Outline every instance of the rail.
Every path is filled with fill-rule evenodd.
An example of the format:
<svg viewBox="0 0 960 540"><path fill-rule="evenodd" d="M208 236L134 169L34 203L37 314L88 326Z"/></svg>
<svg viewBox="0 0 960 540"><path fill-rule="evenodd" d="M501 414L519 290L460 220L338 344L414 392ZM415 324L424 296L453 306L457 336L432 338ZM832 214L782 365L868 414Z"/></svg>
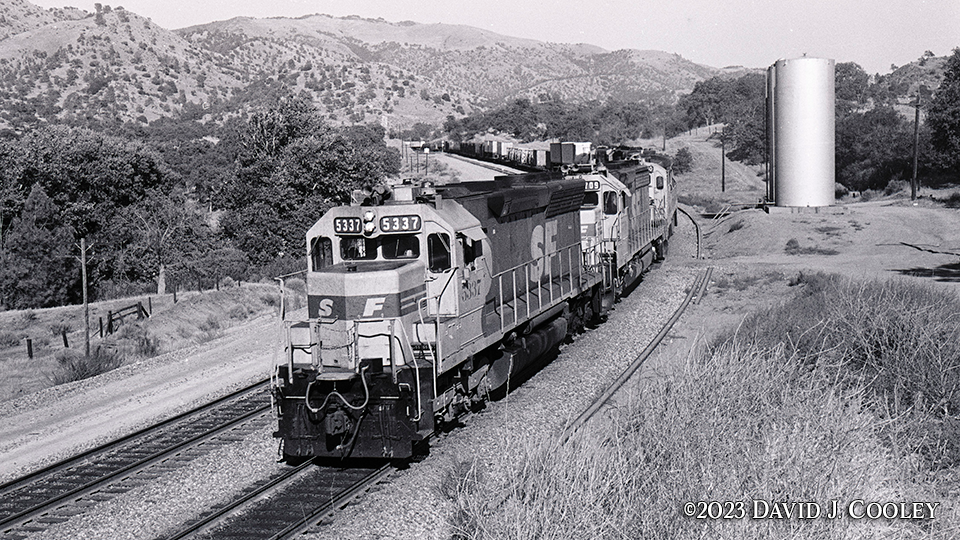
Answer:
<svg viewBox="0 0 960 540"><path fill-rule="evenodd" d="M209 442L227 431L260 418L267 418L270 409L269 380L264 380L200 407L7 483L0 486L0 532L18 534L26 527L31 530L51 524L51 515L61 514L71 516L79 513L77 502L90 493L116 493L115 489L106 490L106 486L114 486L137 473L189 448L194 448Z"/></svg>
<svg viewBox="0 0 960 540"><path fill-rule="evenodd" d="M678 205L677 210L684 214L690 219L694 226L696 231L697 242L697 246L696 257L698 260L702 258L701 246L702 244L702 232L699 224L692 214L683 208Z"/></svg>
<svg viewBox="0 0 960 540"><path fill-rule="evenodd" d="M700 273L681 304L663 326L659 332L647 346L598 398L578 417L564 429L561 435L561 444L565 444L573 434L577 432L596 412L608 402L611 398L642 365L659 345L683 314L695 296L699 297L710 273L710 268Z"/></svg>

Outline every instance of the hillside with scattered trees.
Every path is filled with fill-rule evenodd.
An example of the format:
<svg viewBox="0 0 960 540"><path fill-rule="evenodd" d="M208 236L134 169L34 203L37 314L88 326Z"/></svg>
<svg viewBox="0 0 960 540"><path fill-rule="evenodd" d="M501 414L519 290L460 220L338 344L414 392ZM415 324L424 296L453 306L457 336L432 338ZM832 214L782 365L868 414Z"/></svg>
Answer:
<svg viewBox="0 0 960 540"><path fill-rule="evenodd" d="M305 229L329 207L348 201L351 190L373 186L400 172L400 158L384 143L386 137L425 138L442 134L460 140L493 133L521 141L584 140L613 145L642 138L668 137L705 123L722 123L728 158L756 164L763 161L763 75L747 69L720 70L690 63L676 55L654 51L607 51L587 45L560 45L512 38L473 28L315 15L296 19L235 19L172 32L134 13L98 3L94 14L71 8L44 10L24 0L10 0L0 7L0 309L56 306L80 300L79 241L87 239L91 299L102 299L151 290L212 285L225 278L248 280L301 269ZM960 51L948 57L931 53L884 76L867 74L852 61L837 64L837 180L851 190L876 188L907 178L911 168L913 100L921 95L920 174L926 183L956 181L960 168ZM676 173L692 167L690 152L673 156Z"/></svg>

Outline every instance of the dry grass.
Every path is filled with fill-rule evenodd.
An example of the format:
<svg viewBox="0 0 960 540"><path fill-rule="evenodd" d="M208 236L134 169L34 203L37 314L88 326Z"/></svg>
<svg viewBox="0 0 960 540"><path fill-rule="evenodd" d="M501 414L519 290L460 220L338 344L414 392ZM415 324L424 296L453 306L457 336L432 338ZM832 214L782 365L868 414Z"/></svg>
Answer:
<svg viewBox="0 0 960 540"><path fill-rule="evenodd" d="M252 316L276 312L279 303L276 285L247 283L242 287L224 287L220 291L180 294L176 304L171 295L152 298L153 316L142 321L128 320L122 324L113 335L100 339L94 326L91 338L91 350L94 354L98 348L113 351L123 363L130 363L221 337L230 327L245 323ZM71 360L84 348L82 305L42 310L0 313L0 401L39 390L52 384L74 380L81 375L92 376L98 374L97 369L89 369L72 360L63 365L60 358L67 354ZM141 301L147 306L146 298L133 298L91 305L91 320L95 326L97 317L106 316L107 312ZM58 333L65 328L78 329L69 333L70 349L65 353ZM27 359L25 337L32 338L35 358ZM82 364L99 364L94 360L84 360ZM291 303L302 303L298 295ZM55 328L58 335L52 337Z"/></svg>
<svg viewBox="0 0 960 540"><path fill-rule="evenodd" d="M82 351L71 349L64 349L55 354L57 368L50 377L51 384L57 385L93 377L120 367L123 362L123 355L116 351L105 347L96 347L89 356L85 356Z"/></svg>
<svg viewBox="0 0 960 540"><path fill-rule="evenodd" d="M825 248L805 246L806 247L800 245L798 239L792 238L787 241L785 248L785 252L790 255L836 255L840 252L831 248Z"/></svg>
<svg viewBox="0 0 960 540"><path fill-rule="evenodd" d="M859 283L816 274L797 281L806 284L797 299L757 315L668 376L644 380L636 405L624 421L595 426L561 447L555 437L525 442L523 457L496 477L476 463L463 463L451 468L442 488L457 507L454 529L460 538L953 538L960 530L955 489L957 433L944 426L952 425L960 364L957 299L935 290L897 282ZM752 500L818 502L825 510L834 498L845 504L854 499L885 502L936 501L942 503L934 521L826 519L694 519L681 513L685 501L744 501L749 517Z"/></svg>

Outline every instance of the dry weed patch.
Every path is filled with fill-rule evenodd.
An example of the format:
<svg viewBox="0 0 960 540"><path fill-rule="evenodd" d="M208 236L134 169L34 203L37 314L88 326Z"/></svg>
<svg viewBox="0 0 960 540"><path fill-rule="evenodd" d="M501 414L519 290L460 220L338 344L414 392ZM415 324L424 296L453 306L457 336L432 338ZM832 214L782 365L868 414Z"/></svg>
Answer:
<svg viewBox="0 0 960 540"><path fill-rule="evenodd" d="M794 284L804 284L796 299L754 316L669 376L643 381L636 404L624 421L599 423L561 447L554 436L516 444L526 447L521 458L495 473L470 460L452 467L442 489L456 505L454 529L459 538L953 538L960 529L952 478L957 476L956 406L960 397L957 300L937 290L894 282L861 283L818 274L799 277ZM882 502L939 501L934 520L873 519L752 519L754 501L815 503L826 513L835 499L843 508L855 499ZM697 519L684 515L683 504L689 501L743 501L747 515L741 519Z"/></svg>

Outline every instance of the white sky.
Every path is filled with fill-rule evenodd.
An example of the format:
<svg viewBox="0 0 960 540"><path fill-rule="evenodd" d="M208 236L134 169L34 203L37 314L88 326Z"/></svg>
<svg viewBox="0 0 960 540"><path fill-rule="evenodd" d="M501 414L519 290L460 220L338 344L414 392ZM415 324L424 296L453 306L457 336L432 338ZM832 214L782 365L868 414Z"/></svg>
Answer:
<svg viewBox="0 0 960 540"><path fill-rule="evenodd" d="M239 16L266 17L292 17L320 13L336 16L356 15L395 22L405 20L426 23L466 24L511 36L566 43L588 43L612 50L628 48L660 50L678 54L695 62L715 67L734 65L765 68L780 59L806 55L833 59L839 62L857 61L868 73L889 73L891 64L901 65L916 59L928 49L938 56L950 54L953 48L960 47L960 0L593 0L447 0L112 0L99 0L103 4L123 8L149 18L164 28L175 29ZM93 0L27 0L42 7L62 7L67 5L94 12Z"/></svg>

